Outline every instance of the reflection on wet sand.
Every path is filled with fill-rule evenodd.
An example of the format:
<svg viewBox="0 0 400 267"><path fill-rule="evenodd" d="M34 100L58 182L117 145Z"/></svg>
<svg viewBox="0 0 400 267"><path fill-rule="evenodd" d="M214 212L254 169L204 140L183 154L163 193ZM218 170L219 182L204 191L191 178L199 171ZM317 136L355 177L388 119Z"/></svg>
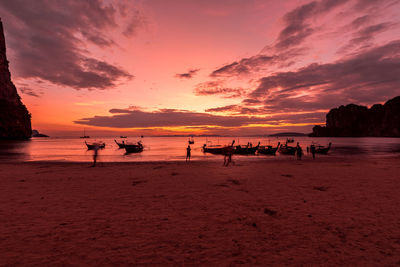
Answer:
<svg viewBox="0 0 400 267"><path fill-rule="evenodd" d="M342 155L366 155L368 154L368 150L365 148L358 146L352 145L348 145L350 146L335 146L333 150L332 151L333 154Z"/></svg>
<svg viewBox="0 0 400 267"><path fill-rule="evenodd" d="M30 157L29 148L31 141L29 140L25 140L21 141L17 140L0 140L0 159L4 161L5 160L29 160Z"/></svg>

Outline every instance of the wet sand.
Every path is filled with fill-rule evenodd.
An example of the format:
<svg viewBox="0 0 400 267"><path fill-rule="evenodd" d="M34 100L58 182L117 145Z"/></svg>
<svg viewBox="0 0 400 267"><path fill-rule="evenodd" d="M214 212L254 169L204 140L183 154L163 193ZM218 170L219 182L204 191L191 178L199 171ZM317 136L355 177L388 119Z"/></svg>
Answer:
<svg viewBox="0 0 400 267"><path fill-rule="evenodd" d="M90 168L87 163L0 163L0 265L157 265L161 266L192 265L327 265L400 265L400 158L372 159L363 160L326 158L320 157L316 161L306 158L302 161L297 161L292 158L252 162L241 162L234 166L223 167L221 162L106 163L102 166Z"/></svg>

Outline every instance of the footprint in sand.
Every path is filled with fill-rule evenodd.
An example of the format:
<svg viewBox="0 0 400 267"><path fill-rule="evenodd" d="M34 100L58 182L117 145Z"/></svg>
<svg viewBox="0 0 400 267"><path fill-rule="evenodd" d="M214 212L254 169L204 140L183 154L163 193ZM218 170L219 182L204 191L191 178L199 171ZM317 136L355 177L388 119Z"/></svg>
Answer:
<svg viewBox="0 0 400 267"><path fill-rule="evenodd" d="M222 183L220 184L215 184L212 186L225 187L229 187L229 185Z"/></svg>
<svg viewBox="0 0 400 267"><path fill-rule="evenodd" d="M229 179L226 181L230 182L235 185L240 185L241 184L239 180L233 179Z"/></svg>
<svg viewBox="0 0 400 267"><path fill-rule="evenodd" d="M136 181L132 181L132 186L135 186L142 183L146 183L148 181L142 180L138 180Z"/></svg>
<svg viewBox="0 0 400 267"><path fill-rule="evenodd" d="M270 216L273 216L277 214L277 211L267 208L264 208L264 213Z"/></svg>
<svg viewBox="0 0 400 267"><path fill-rule="evenodd" d="M328 187L321 186L317 186L312 188L315 190L322 191L327 191L328 189Z"/></svg>
<svg viewBox="0 0 400 267"><path fill-rule="evenodd" d="M163 166L157 166L152 169L160 169L165 167Z"/></svg>

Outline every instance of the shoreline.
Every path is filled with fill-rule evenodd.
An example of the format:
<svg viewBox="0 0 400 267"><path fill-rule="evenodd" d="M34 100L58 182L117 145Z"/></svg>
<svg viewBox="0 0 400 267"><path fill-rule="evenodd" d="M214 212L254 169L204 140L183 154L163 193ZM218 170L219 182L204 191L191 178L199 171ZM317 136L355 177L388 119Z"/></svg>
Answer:
<svg viewBox="0 0 400 267"><path fill-rule="evenodd" d="M75 140L55 139L53 140L34 140L28 144L21 144L17 143L0 146L0 160L7 160L9 159L23 161L27 160L32 161L59 161L92 162L92 151L88 151L86 145L80 140ZM105 162L146 161L156 162L161 161L176 161L185 160L187 142L187 138L174 138L170 139L162 138L149 138L145 143L145 148L142 153L126 155L125 150L118 148L113 139L103 140L107 144L106 149L99 151L99 158ZM369 156L373 157L390 156L396 153L400 155L400 143L393 139L384 138L378 140L377 138L365 140L361 138L355 138L353 141L348 138L341 138L333 140L327 139L323 141L314 141L323 145L328 145L329 141L333 143L331 151L327 157L362 157ZM192 147L192 161L213 160L217 160L221 157L210 154L204 154L201 150L201 140L196 140L196 142ZM262 140L259 138L249 139L245 138L240 142L244 144L249 142L256 144L260 141L264 144L276 145L279 140ZM246 157L247 156L233 155L240 160L271 160L270 157L263 155ZM307 145L310 145L313 139L299 139L298 139L305 153ZM226 138L212 143L224 144L228 142L232 143L232 138ZM277 154L276 158L284 158L284 156Z"/></svg>
<svg viewBox="0 0 400 267"><path fill-rule="evenodd" d="M306 153L303 156L301 161L320 162L330 161L331 162L335 162L343 160L376 160L395 159L400 158L400 153L396 153L376 155L353 154L347 155L316 155L316 160L312 159L311 155ZM283 162L298 161L295 155L280 155L276 156L254 155L250 155L246 156L242 155L233 155L233 160L243 163L260 162L270 162L281 161ZM24 163L54 163L89 164L93 162L92 158L90 156L90 160L82 161L75 161L66 159L62 160L57 159L55 160L35 160L13 159L1 159L0 164L19 163L19 164ZM111 161L102 161L102 156L99 156L99 163L110 164L124 164L147 163L186 163L184 156L179 160L141 160ZM200 158L200 159L193 158L189 161L193 163L206 162L223 162L224 155L213 155L213 158L204 159Z"/></svg>

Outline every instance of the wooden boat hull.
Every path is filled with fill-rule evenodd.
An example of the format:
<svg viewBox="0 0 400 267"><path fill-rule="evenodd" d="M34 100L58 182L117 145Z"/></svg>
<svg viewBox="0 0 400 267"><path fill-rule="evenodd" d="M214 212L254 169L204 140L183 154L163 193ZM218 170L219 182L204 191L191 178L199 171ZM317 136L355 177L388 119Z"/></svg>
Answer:
<svg viewBox="0 0 400 267"><path fill-rule="evenodd" d="M230 153L235 150L235 147L233 145L235 141L236 140L233 140L231 145L223 146L222 145L208 146L205 143L202 148L202 149L204 153L221 154L227 154L229 150Z"/></svg>
<svg viewBox="0 0 400 267"><path fill-rule="evenodd" d="M320 154L326 154L324 155L328 154L328 153L330 149L330 147L319 147L321 148L316 148L315 153Z"/></svg>
<svg viewBox="0 0 400 267"><path fill-rule="evenodd" d="M260 146L258 149L258 154L269 155L276 155L276 153L278 150L280 146L280 142L279 141L276 147L272 147L271 145L267 146Z"/></svg>
<svg viewBox="0 0 400 267"><path fill-rule="evenodd" d="M89 144L85 142L86 145L88 150L93 150L94 148L95 150L96 144ZM101 143L96 145L100 148L100 149L104 149L105 147L105 143Z"/></svg>
<svg viewBox="0 0 400 267"><path fill-rule="evenodd" d="M228 147L203 147L203 152L207 153L218 154L224 154L227 148Z"/></svg>
<svg viewBox="0 0 400 267"><path fill-rule="evenodd" d="M278 150L278 147L267 146L265 147L261 147L258 149L258 153L260 154L267 155L276 155L276 151Z"/></svg>
<svg viewBox="0 0 400 267"><path fill-rule="evenodd" d="M327 147L319 145L315 147L315 153L318 154L326 154L324 155L328 154L328 151L329 153L331 147L331 143L329 143L329 145Z"/></svg>
<svg viewBox="0 0 400 267"><path fill-rule="evenodd" d="M234 154L245 155L254 155L258 149L257 145L256 147L246 147L236 146L234 152Z"/></svg>
<svg viewBox="0 0 400 267"><path fill-rule="evenodd" d="M296 147L289 146L285 145L281 145L283 146L280 146L278 151L279 151L280 154L289 155L295 155L297 149L296 148Z"/></svg>
<svg viewBox="0 0 400 267"><path fill-rule="evenodd" d="M126 153L139 153L143 151L143 145L139 144L135 144L133 145L125 145L124 147L126 151Z"/></svg>
<svg viewBox="0 0 400 267"><path fill-rule="evenodd" d="M116 144L117 144L119 148L125 148L126 144L124 143L119 143L115 140L114 140Z"/></svg>

